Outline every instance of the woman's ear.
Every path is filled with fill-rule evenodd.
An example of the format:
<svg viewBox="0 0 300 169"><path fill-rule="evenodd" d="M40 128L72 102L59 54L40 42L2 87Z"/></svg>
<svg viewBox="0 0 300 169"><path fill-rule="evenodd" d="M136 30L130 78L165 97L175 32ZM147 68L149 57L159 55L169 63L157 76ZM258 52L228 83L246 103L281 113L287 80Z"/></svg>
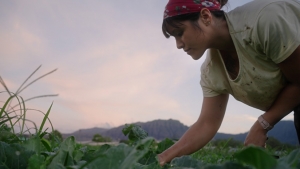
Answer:
<svg viewBox="0 0 300 169"><path fill-rule="evenodd" d="M211 23L212 19L212 15L210 11L206 8L203 8L200 12L200 19L203 24L207 26Z"/></svg>

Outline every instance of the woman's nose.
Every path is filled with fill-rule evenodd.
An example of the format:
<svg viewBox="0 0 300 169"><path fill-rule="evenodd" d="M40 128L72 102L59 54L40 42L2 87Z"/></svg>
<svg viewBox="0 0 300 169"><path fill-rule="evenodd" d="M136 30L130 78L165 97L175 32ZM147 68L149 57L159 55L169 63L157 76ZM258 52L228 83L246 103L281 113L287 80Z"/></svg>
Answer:
<svg viewBox="0 0 300 169"><path fill-rule="evenodd" d="M184 47L184 43L179 39L176 39L176 45L178 49L182 49Z"/></svg>

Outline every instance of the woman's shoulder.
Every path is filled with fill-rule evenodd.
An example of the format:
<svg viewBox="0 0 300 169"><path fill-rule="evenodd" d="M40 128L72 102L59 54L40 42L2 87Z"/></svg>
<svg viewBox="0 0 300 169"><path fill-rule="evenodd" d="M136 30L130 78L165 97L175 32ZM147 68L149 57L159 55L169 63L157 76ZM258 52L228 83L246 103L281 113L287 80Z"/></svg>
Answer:
<svg viewBox="0 0 300 169"><path fill-rule="evenodd" d="M263 52L265 56L266 56L274 62L279 63L286 59L300 44L300 16L300 1L296 0L268 0L274 3L266 4L257 17L256 23L253 27L252 38L254 46L258 47L257 50Z"/></svg>
<svg viewBox="0 0 300 169"><path fill-rule="evenodd" d="M247 29L255 27L256 24L259 19L263 15L267 14L271 15L275 15L280 14L279 10L282 9L283 5L285 6L294 7L299 10L300 1L296 0L255 0L250 2L236 8L226 13L226 17L227 21L232 28L231 32L239 32L247 30ZM275 17L269 17L268 19L277 18Z"/></svg>
<svg viewBox="0 0 300 169"><path fill-rule="evenodd" d="M288 4L293 5L300 4L300 1L298 0L253 0L241 6L237 7L234 9L228 12L229 15L243 14L243 13L247 14L248 13L249 15L252 14L260 13L264 8L269 7L275 7L279 5L279 6L283 4Z"/></svg>

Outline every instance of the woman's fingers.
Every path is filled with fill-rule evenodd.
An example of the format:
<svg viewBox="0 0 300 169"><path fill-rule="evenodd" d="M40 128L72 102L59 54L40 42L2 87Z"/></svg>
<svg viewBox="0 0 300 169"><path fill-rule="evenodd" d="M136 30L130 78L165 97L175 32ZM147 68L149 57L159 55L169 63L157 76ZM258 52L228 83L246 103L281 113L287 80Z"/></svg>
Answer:
<svg viewBox="0 0 300 169"><path fill-rule="evenodd" d="M160 154L157 155L157 159L158 161L160 166L163 166L165 164L165 160L164 160L162 155Z"/></svg>
<svg viewBox="0 0 300 169"><path fill-rule="evenodd" d="M253 145L262 147L266 147L266 141L268 138L266 134L267 133L266 130L263 129L257 121L251 128L245 140L244 145L246 146Z"/></svg>

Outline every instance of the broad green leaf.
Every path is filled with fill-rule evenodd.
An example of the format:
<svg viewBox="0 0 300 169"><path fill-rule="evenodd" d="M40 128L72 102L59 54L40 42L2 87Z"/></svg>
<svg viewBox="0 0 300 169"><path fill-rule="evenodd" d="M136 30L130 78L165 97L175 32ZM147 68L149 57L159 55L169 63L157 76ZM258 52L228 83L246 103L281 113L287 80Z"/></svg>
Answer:
<svg viewBox="0 0 300 169"><path fill-rule="evenodd" d="M157 146L158 146L157 149L156 153L158 154L162 153L162 152L170 147L174 144L174 141L170 140L172 139L167 138L163 140L164 141L159 142Z"/></svg>
<svg viewBox="0 0 300 169"><path fill-rule="evenodd" d="M55 168L55 169L62 166L69 166L74 165L73 153L76 145L75 140L76 139L72 136L70 137L69 137L62 142L58 151L54 158L53 158L51 162L51 163L46 167L50 169Z"/></svg>
<svg viewBox="0 0 300 169"><path fill-rule="evenodd" d="M105 144L106 145L102 145L98 150L94 151L88 150L89 151L85 154L86 155L82 157L82 160L89 161L91 161L97 158L97 157L104 156L105 156L106 152L110 147L111 149L111 145Z"/></svg>
<svg viewBox="0 0 300 169"><path fill-rule="evenodd" d="M278 164L277 169L283 168L284 167L286 169L292 168L296 169L300 168L300 149L295 149L297 150L294 150L288 155L279 159L278 162Z"/></svg>
<svg viewBox="0 0 300 169"><path fill-rule="evenodd" d="M182 156L180 157L175 158L170 162L172 163L170 163L172 167L181 167L194 168L198 168L203 164L200 161L195 159L190 156Z"/></svg>
<svg viewBox="0 0 300 169"><path fill-rule="evenodd" d="M140 141L138 145L134 147L132 151L130 153L125 159L122 163L121 169L125 169L130 168L132 167L129 167L135 163L149 151L149 147L150 147L154 140L153 138L147 138L145 139Z"/></svg>
<svg viewBox="0 0 300 169"><path fill-rule="evenodd" d="M131 169L166 169L170 167L166 165L165 166L165 167L158 166L160 165L158 163L154 163L147 165L143 165L141 164L137 163L133 165Z"/></svg>
<svg viewBox="0 0 300 169"><path fill-rule="evenodd" d="M276 159L261 148L257 147L250 146L235 154L235 156L234 156L239 162L254 166L257 169L271 169L276 166L277 163Z"/></svg>
<svg viewBox="0 0 300 169"><path fill-rule="evenodd" d="M99 157L91 161L89 161L84 165L80 168L98 169L96 168L115 169L128 169L133 168L139 159L147 153L150 146L154 140L151 138L147 138L145 139L140 141L136 146L132 147L125 144L119 144L118 146L114 146L108 149L105 154L103 154Z"/></svg>
<svg viewBox="0 0 300 169"><path fill-rule="evenodd" d="M82 169L85 168L94 169L99 168L112 169L119 168L122 164L122 163L129 153L132 151L133 147L128 146L124 144L119 144L118 146L112 147L107 150L105 154L101 154L97 157L93 159L90 159L85 165L81 167Z"/></svg>
<svg viewBox="0 0 300 169"><path fill-rule="evenodd" d="M46 169L46 166L44 161L45 159L45 157L40 155L34 154L34 155L30 157L28 163L28 168L26 169Z"/></svg>
<svg viewBox="0 0 300 169"><path fill-rule="evenodd" d="M60 164L57 164L55 168L56 169L67 169L64 165Z"/></svg>
<svg viewBox="0 0 300 169"><path fill-rule="evenodd" d="M157 162L156 156L157 158L157 153L153 152L155 151L150 151L150 150L140 159L139 159L138 163L142 164L143 165L147 165Z"/></svg>
<svg viewBox="0 0 300 169"><path fill-rule="evenodd" d="M14 134L8 131L0 131L0 141L6 142L7 143L11 143L9 144L13 143L16 143L20 141L18 137Z"/></svg>
<svg viewBox="0 0 300 169"><path fill-rule="evenodd" d="M33 151L37 153L38 154L40 154L42 148L42 144L39 137L38 136L35 136L31 137L22 144L24 147L25 148L29 151Z"/></svg>
<svg viewBox="0 0 300 169"><path fill-rule="evenodd" d="M28 160L34 153L34 152L26 150L25 148L18 144L12 144L10 145L6 143L0 141L0 168L16 169L20 169L27 168L27 164Z"/></svg>
<svg viewBox="0 0 300 169"><path fill-rule="evenodd" d="M208 165L202 168L203 169L252 169L251 167L242 165L242 164L234 162L226 162L226 163L219 165L212 165L214 164Z"/></svg>
<svg viewBox="0 0 300 169"><path fill-rule="evenodd" d="M75 149L73 153L73 157L75 162L78 163L80 160L81 162L81 160L84 155L84 154L81 150Z"/></svg>

